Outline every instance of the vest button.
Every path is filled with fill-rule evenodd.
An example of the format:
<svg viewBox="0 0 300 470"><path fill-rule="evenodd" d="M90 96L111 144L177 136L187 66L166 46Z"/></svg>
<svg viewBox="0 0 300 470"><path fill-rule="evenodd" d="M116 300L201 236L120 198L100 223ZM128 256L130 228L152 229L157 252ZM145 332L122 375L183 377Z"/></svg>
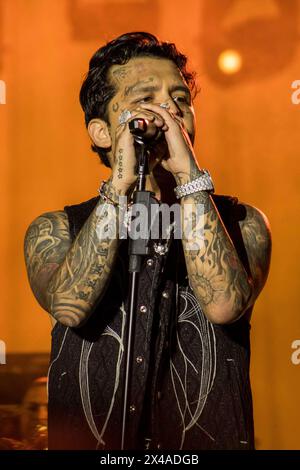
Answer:
<svg viewBox="0 0 300 470"><path fill-rule="evenodd" d="M149 258L147 261L147 265L150 267L152 267L154 263L153 259Z"/></svg>
<svg viewBox="0 0 300 470"><path fill-rule="evenodd" d="M140 312L142 313L146 313L147 311L147 307L145 305L141 305L140 308Z"/></svg>
<svg viewBox="0 0 300 470"><path fill-rule="evenodd" d="M163 297L167 299L168 297L169 299L169 293L167 291L163 291L162 294Z"/></svg>
<svg viewBox="0 0 300 470"><path fill-rule="evenodd" d="M132 405L130 405L129 409L130 413L134 413L136 411L136 407L133 403Z"/></svg>
<svg viewBox="0 0 300 470"><path fill-rule="evenodd" d="M143 361L143 357L141 356L137 356L136 358L136 362L139 364L141 364Z"/></svg>

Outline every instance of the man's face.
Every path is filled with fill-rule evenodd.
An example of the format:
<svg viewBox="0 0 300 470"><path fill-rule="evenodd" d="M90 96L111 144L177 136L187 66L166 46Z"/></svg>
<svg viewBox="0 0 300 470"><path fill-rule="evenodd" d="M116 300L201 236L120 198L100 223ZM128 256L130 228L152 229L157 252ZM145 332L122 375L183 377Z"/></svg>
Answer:
<svg viewBox="0 0 300 470"><path fill-rule="evenodd" d="M110 124L109 130L112 140L112 151L110 157L111 164L114 158L115 138L115 133L116 129L119 125L119 115L125 110L133 111L138 107L140 103L167 104L169 107L169 111L178 115L182 118L183 124L193 143L195 133L194 112L190 91L184 79L176 65L170 60L151 57L140 57L132 59L125 65L114 65L110 68L108 79L116 85L117 92L108 105L108 116Z"/></svg>

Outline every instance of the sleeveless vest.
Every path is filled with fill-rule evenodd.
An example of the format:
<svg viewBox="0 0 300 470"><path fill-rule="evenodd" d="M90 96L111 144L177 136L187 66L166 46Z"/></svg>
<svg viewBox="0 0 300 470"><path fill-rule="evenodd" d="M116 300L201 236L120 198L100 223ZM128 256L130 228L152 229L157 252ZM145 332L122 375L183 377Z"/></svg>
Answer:
<svg viewBox="0 0 300 470"><path fill-rule="evenodd" d="M151 255L144 260L139 278L135 326L134 357L129 400L130 410L126 439L130 449L200 450L205 449L254 449L254 439L252 400L249 376L250 346L250 326L246 316L229 325L214 325L207 320L189 285L181 241L173 239L166 255L152 249ZM49 449L120 449L122 417L122 398L125 356L123 340L128 310L129 294L127 241L120 242L116 263L105 293L88 321L80 328L69 328L57 322L52 332L52 347L49 371L49 402L48 409ZM245 268L249 269L238 221L245 217L245 209L235 198L213 195L214 201ZM98 197L81 204L65 207L73 241L97 204Z"/></svg>

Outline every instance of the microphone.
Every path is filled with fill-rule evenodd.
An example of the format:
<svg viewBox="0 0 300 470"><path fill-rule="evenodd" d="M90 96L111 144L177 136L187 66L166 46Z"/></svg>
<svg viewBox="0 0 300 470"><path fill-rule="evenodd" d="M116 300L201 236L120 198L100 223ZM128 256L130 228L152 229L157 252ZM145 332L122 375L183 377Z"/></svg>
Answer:
<svg viewBox="0 0 300 470"><path fill-rule="evenodd" d="M135 118L129 122L129 129L131 133L136 139L137 142L145 143L151 141L159 141L163 136L164 132L153 123L148 121L147 119L139 118Z"/></svg>

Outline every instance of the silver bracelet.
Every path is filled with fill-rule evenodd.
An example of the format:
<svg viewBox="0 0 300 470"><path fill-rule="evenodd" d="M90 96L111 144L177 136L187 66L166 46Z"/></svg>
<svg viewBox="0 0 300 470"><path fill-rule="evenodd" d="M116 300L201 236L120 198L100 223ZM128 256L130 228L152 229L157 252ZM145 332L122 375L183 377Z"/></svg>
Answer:
<svg viewBox="0 0 300 470"><path fill-rule="evenodd" d="M198 192L202 191L206 191L212 193L214 192L214 187L212 179L208 170L203 169L201 175L196 179L192 181L179 186L175 187L174 191L177 199L179 199L185 196Z"/></svg>
<svg viewBox="0 0 300 470"><path fill-rule="evenodd" d="M103 180L105 181L102 181L100 186L98 190L99 195L102 200L107 203L111 204L116 207L119 207L119 203L115 201L108 196L106 192L107 181Z"/></svg>

